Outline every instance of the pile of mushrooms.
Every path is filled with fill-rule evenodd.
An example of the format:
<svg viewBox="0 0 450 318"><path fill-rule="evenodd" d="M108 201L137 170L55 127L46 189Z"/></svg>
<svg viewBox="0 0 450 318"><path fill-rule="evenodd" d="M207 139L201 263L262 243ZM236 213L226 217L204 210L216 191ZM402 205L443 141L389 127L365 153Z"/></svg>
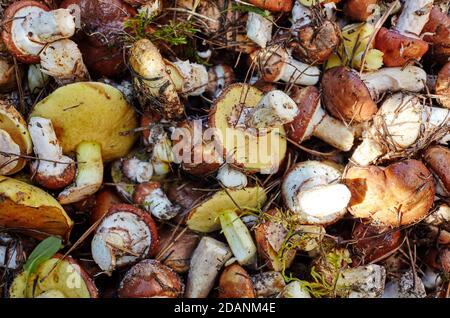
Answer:
<svg viewBox="0 0 450 318"><path fill-rule="evenodd" d="M71 0L57 1L17 0L0 7L2 22L0 60L0 297L11 298L414 298L450 298L450 28L449 3L430 0L325 0L248 0L244 1L176 0Z"/></svg>

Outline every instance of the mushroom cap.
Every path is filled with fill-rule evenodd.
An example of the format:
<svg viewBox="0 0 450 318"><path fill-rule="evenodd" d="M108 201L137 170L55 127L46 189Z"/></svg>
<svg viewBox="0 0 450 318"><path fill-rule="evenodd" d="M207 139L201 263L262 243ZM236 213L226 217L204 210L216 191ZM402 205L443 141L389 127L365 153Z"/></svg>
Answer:
<svg viewBox="0 0 450 318"><path fill-rule="evenodd" d="M238 83L230 85L216 100L209 113L209 126L216 129L216 140L223 148L224 155L234 163L249 172L259 172L272 171L279 168L280 164L285 156L287 147L284 128L282 125L274 127L269 132L258 134L252 129L234 127L240 118L245 109L251 109L257 106L258 102L262 99L263 93L257 89L247 84Z"/></svg>
<svg viewBox="0 0 450 318"><path fill-rule="evenodd" d="M349 206L349 211L356 217L370 219L372 223L382 225L393 227L397 227L410 224L418 221L426 217L434 201L435 187L431 176L431 172L419 161L410 159L392 164L384 168L375 166L361 167L354 166L349 168L346 173L344 181L349 188L352 194L351 200Z"/></svg>
<svg viewBox="0 0 450 318"><path fill-rule="evenodd" d="M435 93L443 96L439 99L440 103L445 107L450 109L450 62L447 62L441 69L438 74L435 87Z"/></svg>
<svg viewBox="0 0 450 318"><path fill-rule="evenodd" d="M324 103L327 109L335 118L351 122L360 122L368 120L377 112L377 105L372 99L369 91L365 83L361 80L356 71L350 69L343 66L331 68L324 73L321 84L322 84L323 97Z"/></svg>
<svg viewBox="0 0 450 318"><path fill-rule="evenodd" d="M420 60L423 55L428 51L428 43L421 39L412 35L413 36L407 36L400 33L400 32L382 27L377 34L375 40L375 48L383 52L383 64L389 67L402 66L411 60Z"/></svg>
<svg viewBox="0 0 450 318"><path fill-rule="evenodd" d="M33 149L31 137L28 131L27 125L21 114L16 110L14 106L5 101L0 100L0 129L8 133L10 137L19 147L21 155L29 155ZM23 158L19 158L16 163L15 167L6 174L13 174L19 171L25 166L27 161Z"/></svg>
<svg viewBox="0 0 450 318"><path fill-rule="evenodd" d="M46 237L46 234L61 236L63 239L68 240L73 225L72 221L58 201L49 194L39 188L23 182L10 178L0 176L0 196L3 200L0 200L0 226L11 228L22 228L26 231L27 229L31 230L30 236L42 239Z"/></svg>
<svg viewBox="0 0 450 318"><path fill-rule="evenodd" d="M268 49L263 49L257 50L250 54L250 58L257 66L260 71L262 79L268 82L276 82L278 81L289 58L289 54L287 50L278 46L276 49L272 48Z"/></svg>
<svg viewBox="0 0 450 318"><path fill-rule="evenodd" d="M450 50L450 17L439 9L437 6L433 6L432 10L431 8L429 19L422 30L423 35L424 33L423 40L429 42L430 42L434 45L439 45L447 47L447 51Z"/></svg>
<svg viewBox="0 0 450 318"><path fill-rule="evenodd" d="M220 277L219 284L219 298L255 298L255 291L253 286L253 282L245 269L240 265L235 263L225 268L222 273Z"/></svg>
<svg viewBox="0 0 450 318"><path fill-rule="evenodd" d="M30 117L38 116L51 120L57 136L65 154L74 152L78 144L84 141L96 142L100 144L102 149L102 157L105 162L124 156L129 152L137 137L134 133L123 135L121 133L129 131L137 127L137 119L133 108L129 105L120 91L109 85L97 82L81 82L60 87L36 105L33 109Z"/></svg>
<svg viewBox="0 0 450 318"><path fill-rule="evenodd" d="M347 0L344 6L344 13L349 17L354 20L359 21L367 21L370 16L372 15L374 6L378 4L378 0Z"/></svg>
<svg viewBox="0 0 450 318"><path fill-rule="evenodd" d="M45 11L49 11L49 9L46 5L39 1L29 0L24 0L22 1L17 1L11 4L4 12L3 25L2 38L3 42L10 53L16 57L18 61L29 64L34 64L39 63L40 60L39 55L31 55L23 52L15 45L11 29L14 21L17 21L17 19L13 19L18 11L23 10L28 7L36 7Z"/></svg>
<svg viewBox="0 0 450 318"><path fill-rule="evenodd" d="M424 160L430 169L439 180L439 181L450 196L450 151L448 148L441 146L434 146L427 149L424 154Z"/></svg>
<svg viewBox="0 0 450 318"><path fill-rule="evenodd" d="M290 12L292 9L294 1L292 0L249 0L249 4L250 3L260 8L271 11L276 12Z"/></svg>
<svg viewBox="0 0 450 318"><path fill-rule="evenodd" d="M298 143L302 142L305 136L308 137L310 134L308 128L313 117L317 109L320 105L320 94L318 89L314 86L308 86L302 89L301 89L296 86L294 86L291 91L290 96L296 103L298 106L299 112L291 123L285 125L288 137L294 141Z"/></svg>
<svg viewBox="0 0 450 318"><path fill-rule="evenodd" d="M155 297L174 298L180 297L183 293L184 289L184 285L179 275L170 268L156 260L147 259L138 263L128 270L121 282L118 292L119 298L151 298Z"/></svg>

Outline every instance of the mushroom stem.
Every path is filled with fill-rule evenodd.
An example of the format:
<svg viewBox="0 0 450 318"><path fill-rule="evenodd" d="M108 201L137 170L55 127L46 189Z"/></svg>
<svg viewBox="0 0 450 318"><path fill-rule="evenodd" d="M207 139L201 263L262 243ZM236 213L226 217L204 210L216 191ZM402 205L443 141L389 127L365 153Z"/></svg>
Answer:
<svg viewBox="0 0 450 318"><path fill-rule="evenodd" d="M0 175L6 175L13 170L16 166L18 162L18 158L21 152L18 144L14 142L10 135L4 130L0 129Z"/></svg>
<svg viewBox="0 0 450 318"><path fill-rule="evenodd" d="M249 116L249 126L256 128L269 128L274 127L292 122L299 111L297 104L290 97L280 90L275 90L267 93L261 100L253 110L250 118Z"/></svg>
<svg viewBox="0 0 450 318"><path fill-rule="evenodd" d="M425 125L431 129L442 126L449 126L450 129L450 109L441 108L437 107L424 106L423 108L422 115L422 120Z"/></svg>
<svg viewBox="0 0 450 318"><path fill-rule="evenodd" d="M240 189L245 188L247 185L247 176L239 170L232 168L230 165L226 164L219 169L217 176L217 179L227 188Z"/></svg>
<svg viewBox="0 0 450 318"><path fill-rule="evenodd" d="M76 149L78 169L75 183L60 193L57 200L62 204L67 204L80 201L97 192L101 186L103 179L103 165L100 144L95 142L81 142Z"/></svg>
<svg viewBox="0 0 450 318"><path fill-rule="evenodd" d="M284 66L283 70L279 79L287 83L292 83L300 85L304 85L308 86L317 84L319 80L320 74L320 70L318 67L309 65L296 60L290 56L284 61Z"/></svg>
<svg viewBox="0 0 450 318"><path fill-rule="evenodd" d="M423 28L428 21L429 17L433 4L433 0L409 0L403 2L403 7L402 11L394 28L401 33L407 35L411 36L413 34L419 36Z"/></svg>
<svg viewBox="0 0 450 318"><path fill-rule="evenodd" d="M204 93L208 84L208 73L206 67L202 65L196 63L192 63L187 60L185 61L178 60L178 61L171 63L176 66L184 78L182 88L182 93L191 96L198 96Z"/></svg>
<svg viewBox="0 0 450 318"><path fill-rule="evenodd" d="M168 198L161 187L161 184L158 182L141 183L136 189L134 195L134 202L143 206L145 210L149 212L154 216L160 220L168 220L176 216L181 210L179 206L173 204Z"/></svg>
<svg viewBox="0 0 450 318"><path fill-rule="evenodd" d="M292 33L297 36L297 30L304 26L308 25L312 22L311 17L311 10L307 7L303 5L298 1L295 1L294 6L292 10Z"/></svg>
<svg viewBox="0 0 450 318"><path fill-rule="evenodd" d="M425 86L427 76L424 70L415 66L408 66L404 68L400 67L395 67L383 68L377 71L369 73L363 73L360 77L366 85L373 100L377 100L381 95L387 91L403 91L401 90L416 92L421 91Z"/></svg>
<svg viewBox="0 0 450 318"><path fill-rule="evenodd" d="M151 163L146 161L141 160L135 157L127 159L122 162L122 170L127 178L131 179L134 182L141 183L150 181L153 173L153 167Z"/></svg>
<svg viewBox="0 0 450 318"><path fill-rule="evenodd" d="M246 30L247 28L247 37L258 45L263 48L267 46L265 45L271 40L272 36L272 26L273 24L270 18L263 17L262 15L253 12L249 12L247 20Z"/></svg>

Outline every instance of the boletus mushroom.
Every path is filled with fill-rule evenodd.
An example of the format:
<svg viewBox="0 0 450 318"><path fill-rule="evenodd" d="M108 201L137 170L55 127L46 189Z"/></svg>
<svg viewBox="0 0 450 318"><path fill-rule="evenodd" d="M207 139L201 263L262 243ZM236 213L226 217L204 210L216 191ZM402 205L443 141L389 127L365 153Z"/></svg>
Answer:
<svg viewBox="0 0 450 318"><path fill-rule="evenodd" d="M428 148L423 155L423 159L435 177L436 183L436 192L443 196L450 196L450 150L446 147L436 145Z"/></svg>
<svg viewBox="0 0 450 318"><path fill-rule="evenodd" d="M219 284L219 298L255 298L255 293L252 279L244 268L237 264L232 264L224 269L220 277Z"/></svg>

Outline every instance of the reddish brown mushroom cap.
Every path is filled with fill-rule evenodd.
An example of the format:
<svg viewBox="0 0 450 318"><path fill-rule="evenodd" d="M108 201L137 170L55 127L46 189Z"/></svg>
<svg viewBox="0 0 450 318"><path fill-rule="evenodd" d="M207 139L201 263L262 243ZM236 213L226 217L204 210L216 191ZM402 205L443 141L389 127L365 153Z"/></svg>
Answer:
<svg viewBox="0 0 450 318"><path fill-rule="evenodd" d="M225 268L220 277L219 284L219 298L256 298L252 280L244 268L237 264L233 264Z"/></svg>
<svg viewBox="0 0 450 318"><path fill-rule="evenodd" d="M76 172L76 166L73 164L68 164L67 167L61 175L46 175L37 171L38 165L31 165L31 171L33 175L36 182L47 189L54 190L58 190L64 188L68 186L72 183L75 178Z"/></svg>
<svg viewBox="0 0 450 318"><path fill-rule="evenodd" d="M309 86L301 89L296 86L295 85L291 91L290 97L295 101L299 108L299 112L292 122L284 126L286 130L289 138L296 142L300 143L303 139L307 130L309 124L316 110L319 105L320 96L319 91L315 86Z"/></svg>
<svg viewBox="0 0 450 318"><path fill-rule="evenodd" d="M271 11L278 12L289 12L292 10L293 6L293 0L249 0L249 4L250 3L260 8Z"/></svg>
<svg viewBox="0 0 450 318"><path fill-rule="evenodd" d="M435 146L427 149L424 155L424 160L428 166L435 175L439 180L449 195L450 193L450 151L448 148L441 146Z"/></svg>
<svg viewBox="0 0 450 318"><path fill-rule="evenodd" d="M367 21L369 17L373 14L374 6L377 4L378 0L347 0L344 7L344 13L350 18L357 21Z"/></svg>
<svg viewBox="0 0 450 318"><path fill-rule="evenodd" d="M322 84L323 99L326 107L331 114L336 118L347 121L358 122L369 120L377 111L377 105L372 99L369 91L367 87L356 72L343 66L328 69L323 75L321 84Z"/></svg>
<svg viewBox="0 0 450 318"><path fill-rule="evenodd" d="M447 62L442 68L439 72L436 80L435 89L435 93L439 95L442 95L444 97L439 99L441 104L445 107L450 109L450 62Z"/></svg>
<svg viewBox="0 0 450 318"><path fill-rule="evenodd" d="M428 42L431 44L431 48L427 54L432 58L434 62L442 63L442 64L447 62L450 55L450 17L446 14L441 11L438 7L434 6L431 11L428 22L425 25L422 31L423 36L423 40Z"/></svg>
<svg viewBox="0 0 450 318"><path fill-rule="evenodd" d="M406 160L392 164L385 168L375 166L361 167L352 166L348 169L344 180L352 194L351 200L349 206L349 211L356 217L370 219L373 223L393 227L410 224L418 221L426 217L434 201L435 189L431 172L426 168L422 162L415 160Z"/></svg>
<svg viewBox="0 0 450 318"><path fill-rule="evenodd" d="M13 36L11 32L12 24L16 12L26 7L37 7L43 9L41 10L49 11L48 7L42 3L38 1L28 0L22 1L17 1L13 3L4 11L3 26L2 39L8 51L21 62L29 64L37 64L40 60L39 55L31 55L24 53L19 49L18 49L14 43Z"/></svg>
<svg viewBox="0 0 450 318"><path fill-rule="evenodd" d="M172 269L156 260L151 260L147 259L140 262L132 267L126 274L122 281L121 281L118 293L119 298L152 298L157 297L176 298L182 295L184 290L184 285L179 275L172 270Z"/></svg>
<svg viewBox="0 0 450 318"><path fill-rule="evenodd" d="M394 30L391 30L383 27L378 31L375 41L375 48L383 52L383 64L389 67L403 66L411 60L420 60L423 55L428 51L428 43L419 38L406 36Z"/></svg>

